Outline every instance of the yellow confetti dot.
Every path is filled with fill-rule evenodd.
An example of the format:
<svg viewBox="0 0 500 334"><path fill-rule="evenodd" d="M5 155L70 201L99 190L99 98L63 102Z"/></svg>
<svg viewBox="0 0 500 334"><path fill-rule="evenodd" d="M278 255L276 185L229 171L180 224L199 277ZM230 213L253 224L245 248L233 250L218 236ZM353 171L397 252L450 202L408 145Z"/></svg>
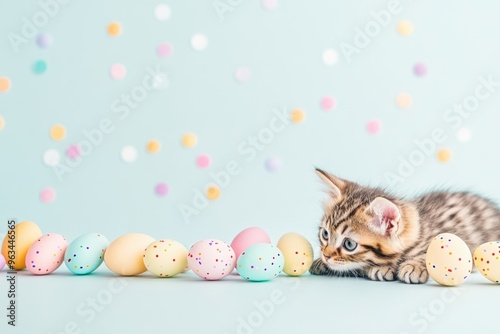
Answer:
<svg viewBox="0 0 500 334"><path fill-rule="evenodd" d="M157 140L152 140L148 142L147 147L147 151L150 153L156 153L160 151L161 145L159 141Z"/></svg>
<svg viewBox="0 0 500 334"><path fill-rule="evenodd" d="M3 128L5 127L5 121L4 117L0 115L0 131L4 129Z"/></svg>
<svg viewBox="0 0 500 334"><path fill-rule="evenodd" d="M206 191L206 197L211 200L216 200L220 195L220 188L215 185L208 187Z"/></svg>
<svg viewBox="0 0 500 334"><path fill-rule="evenodd" d="M122 31L122 28L120 23L116 22L113 22L109 24L107 28L107 31L110 36L116 37L120 35Z"/></svg>
<svg viewBox="0 0 500 334"><path fill-rule="evenodd" d="M182 145L187 148L191 148L195 146L196 146L198 140L196 135L193 133L186 133L182 138Z"/></svg>
<svg viewBox="0 0 500 334"><path fill-rule="evenodd" d="M413 26L411 22L407 20L401 20L397 25L397 29L398 33L402 36L408 36L412 34L413 30Z"/></svg>
<svg viewBox="0 0 500 334"><path fill-rule="evenodd" d="M10 79L6 77L0 77L0 93L4 93L10 90L11 84Z"/></svg>
<svg viewBox="0 0 500 334"><path fill-rule="evenodd" d="M451 158L452 153L451 152L448 148L443 148L437 151L437 158L440 162L445 163L447 163Z"/></svg>
<svg viewBox="0 0 500 334"><path fill-rule="evenodd" d="M405 93L400 93L396 98L396 105L401 109L406 109L412 106L412 98L409 94Z"/></svg>
<svg viewBox="0 0 500 334"><path fill-rule="evenodd" d="M65 138L66 134L66 130L64 126L59 124L55 124L50 130L50 136L53 140L58 141L59 141Z"/></svg>
<svg viewBox="0 0 500 334"><path fill-rule="evenodd" d="M297 124L302 123L305 119L305 112L299 109L295 109L290 113L290 117L291 121Z"/></svg>

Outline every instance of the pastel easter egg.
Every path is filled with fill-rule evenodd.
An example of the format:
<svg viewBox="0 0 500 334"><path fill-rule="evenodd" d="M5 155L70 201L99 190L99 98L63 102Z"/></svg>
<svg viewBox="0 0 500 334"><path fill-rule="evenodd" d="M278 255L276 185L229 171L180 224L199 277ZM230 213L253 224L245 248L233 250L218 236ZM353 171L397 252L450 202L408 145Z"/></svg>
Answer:
<svg viewBox="0 0 500 334"><path fill-rule="evenodd" d="M3 255L0 254L0 270L2 270L6 263L5 259L4 259Z"/></svg>
<svg viewBox="0 0 500 334"><path fill-rule="evenodd" d="M82 275L91 273L97 269L103 262L105 252L109 244L108 239L102 235L97 233L91 233L80 236L70 243L65 253L65 265L73 274Z"/></svg>
<svg viewBox="0 0 500 334"><path fill-rule="evenodd" d="M284 266L284 257L280 249L273 245L265 243L253 245L247 248L240 256L237 263L237 269L240 276L249 281L268 281L278 276L281 272Z"/></svg>
<svg viewBox="0 0 500 334"><path fill-rule="evenodd" d="M164 239L166 240L157 240L152 243L144 250L143 261L148 271L157 276L162 277L171 277L184 272L188 264L187 261L188 250L182 244L174 240Z"/></svg>
<svg viewBox="0 0 500 334"><path fill-rule="evenodd" d="M64 262L64 255L68 245L67 241L61 234L47 234L42 236L33 242L26 255L25 262L26 267L32 274L41 275L49 274L56 270Z"/></svg>
<svg viewBox="0 0 500 334"><path fill-rule="evenodd" d="M214 239L207 239L196 242L190 249L188 255L188 263L189 267L195 274L204 279L209 280L217 280L223 278L231 273L235 266L236 258L234 250L232 249L230 245L222 241Z"/></svg>
<svg viewBox="0 0 500 334"><path fill-rule="evenodd" d="M283 235L278 241L277 246L280 249L284 256L284 263L283 272L291 276L300 276L309 270L312 265L314 257L313 249L309 241L303 236L297 233L290 232Z"/></svg>
<svg viewBox="0 0 500 334"><path fill-rule="evenodd" d="M4 238L2 246L2 255L9 265L11 267L16 270L21 270L26 268L25 262L27 253L32 243L42 236L42 233L40 229L34 222L25 221L15 225L14 229L8 231Z"/></svg>
<svg viewBox="0 0 500 334"><path fill-rule="evenodd" d="M426 257L426 266L430 277L440 284L446 286L456 286L461 284L467 279L471 272L472 268L472 257L469 249L467 245L462 239L455 235L450 233L442 233L433 238L427 250Z"/></svg>
<svg viewBox="0 0 500 334"><path fill-rule="evenodd" d="M104 255L104 261L107 267L116 274L124 276L131 276L140 274L146 271L146 268L143 261L143 252L146 247L155 240L147 235L139 233L129 233L121 236L110 243Z"/></svg>
<svg viewBox="0 0 500 334"><path fill-rule="evenodd" d="M267 233L262 229L258 227L251 227L242 231L236 235L231 244L231 246L235 252L236 256L236 261L237 261L241 253L250 246L255 244L262 243L266 243L270 244L271 241Z"/></svg>
<svg viewBox="0 0 500 334"><path fill-rule="evenodd" d="M485 243L477 247L473 255L475 264L479 272L486 278L495 283L500 283L500 241L494 241Z"/></svg>

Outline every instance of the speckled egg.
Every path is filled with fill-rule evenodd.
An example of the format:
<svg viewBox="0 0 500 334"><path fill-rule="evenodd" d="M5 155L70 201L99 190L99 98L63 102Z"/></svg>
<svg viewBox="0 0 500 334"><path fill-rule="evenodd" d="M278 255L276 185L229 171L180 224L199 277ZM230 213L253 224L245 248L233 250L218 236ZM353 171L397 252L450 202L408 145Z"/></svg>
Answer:
<svg viewBox="0 0 500 334"><path fill-rule="evenodd" d="M2 254L5 260L8 261L9 257L7 252L13 250L8 247L13 245L9 241L11 240L10 237L15 236L14 250L14 255L12 268L16 270L21 270L26 268L25 263L27 253L32 243L43 235L39 227L33 222L26 221L16 224L12 234L7 233L4 238L2 246Z"/></svg>
<svg viewBox="0 0 500 334"><path fill-rule="evenodd" d="M245 279L251 281L268 281L278 276L282 271L284 264L284 257L280 249L273 245L265 243L263 244L256 244L249 247L240 255L237 264L238 274Z"/></svg>
<svg viewBox="0 0 500 334"><path fill-rule="evenodd" d="M277 246L283 254L284 258L284 263L283 272L291 276L300 276L309 270L312 265L314 257L313 249L309 241L301 235L297 233L290 232L283 235L278 241Z"/></svg>
<svg viewBox="0 0 500 334"><path fill-rule="evenodd" d="M74 274L83 275L91 273L97 269L102 263L104 258L104 254L109 244L108 239L102 235L97 233L91 233L80 236L70 243L65 253L65 264L70 271Z"/></svg>
<svg viewBox="0 0 500 334"><path fill-rule="evenodd" d="M479 272L486 278L495 283L500 283L500 241L494 241L485 243L476 248L474 252L474 262Z"/></svg>
<svg viewBox="0 0 500 334"><path fill-rule="evenodd" d="M221 279L231 273L235 266L235 254L230 245L222 241L214 239L205 239L194 244L190 249L188 255L188 263L189 267L195 274L204 279L209 280L216 280Z"/></svg>
<svg viewBox="0 0 500 334"><path fill-rule="evenodd" d="M184 272L187 266L187 257L188 251L182 244L174 240L164 239L166 240L158 240L153 242L144 250L143 261L148 271L157 276L162 277L171 277Z"/></svg>
<svg viewBox="0 0 500 334"><path fill-rule="evenodd" d="M131 276L140 274L146 271L146 268L143 261L143 257L144 249L155 240L151 237L141 233L130 233L121 236L110 243L104 255L104 262L109 269L115 273L124 276Z"/></svg>
<svg viewBox="0 0 500 334"><path fill-rule="evenodd" d="M42 236L33 242L26 255L25 263L27 268L32 274L39 275L49 274L56 270L64 261L64 255L68 245L67 240L62 235L56 234L47 234Z"/></svg>
<svg viewBox="0 0 500 334"><path fill-rule="evenodd" d="M462 239L455 235L450 233L442 233L435 237L431 242L427 250L426 259L426 266L430 277L440 284L446 286L456 286L461 284L467 279L471 272L472 268L472 257L469 249L467 245Z"/></svg>
<svg viewBox="0 0 500 334"><path fill-rule="evenodd" d="M231 244L231 248L232 247L236 255L236 261L241 253L250 246L256 244L262 243L266 243L270 244L271 241L267 233L262 229L258 227L251 227L242 231L236 235Z"/></svg>

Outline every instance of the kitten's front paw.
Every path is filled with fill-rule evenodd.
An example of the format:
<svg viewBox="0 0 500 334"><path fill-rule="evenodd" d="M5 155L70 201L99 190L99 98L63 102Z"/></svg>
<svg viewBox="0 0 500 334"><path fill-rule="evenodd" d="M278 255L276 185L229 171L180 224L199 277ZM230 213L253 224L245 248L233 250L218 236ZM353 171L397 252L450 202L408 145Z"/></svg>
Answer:
<svg viewBox="0 0 500 334"><path fill-rule="evenodd" d="M395 273L392 267L388 266L381 266L379 267L374 267L369 269L366 273L367 277L371 280L380 281L392 281L396 279L395 274Z"/></svg>
<svg viewBox="0 0 500 334"><path fill-rule="evenodd" d="M399 268L398 275L399 280L409 284L419 284L427 282L428 278L428 274L427 270L423 261L415 260L409 260L402 263Z"/></svg>
<svg viewBox="0 0 500 334"><path fill-rule="evenodd" d="M325 275L329 273L330 271L330 269L325 265L319 257L318 259L314 260L314 261L309 271L310 271L311 274L316 275Z"/></svg>

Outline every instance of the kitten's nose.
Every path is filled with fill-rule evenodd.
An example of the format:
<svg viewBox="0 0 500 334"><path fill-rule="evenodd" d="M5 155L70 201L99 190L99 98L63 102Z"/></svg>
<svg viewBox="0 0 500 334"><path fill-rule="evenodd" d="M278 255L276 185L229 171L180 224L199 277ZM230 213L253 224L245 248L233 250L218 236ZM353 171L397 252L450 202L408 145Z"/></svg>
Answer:
<svg viewBox="0 0 500 334"><path fill-rule="evenodd" d="M334 252L334 251L333 247L327 246L323 251L323 255L327 260L331 258Z"/></svg>

